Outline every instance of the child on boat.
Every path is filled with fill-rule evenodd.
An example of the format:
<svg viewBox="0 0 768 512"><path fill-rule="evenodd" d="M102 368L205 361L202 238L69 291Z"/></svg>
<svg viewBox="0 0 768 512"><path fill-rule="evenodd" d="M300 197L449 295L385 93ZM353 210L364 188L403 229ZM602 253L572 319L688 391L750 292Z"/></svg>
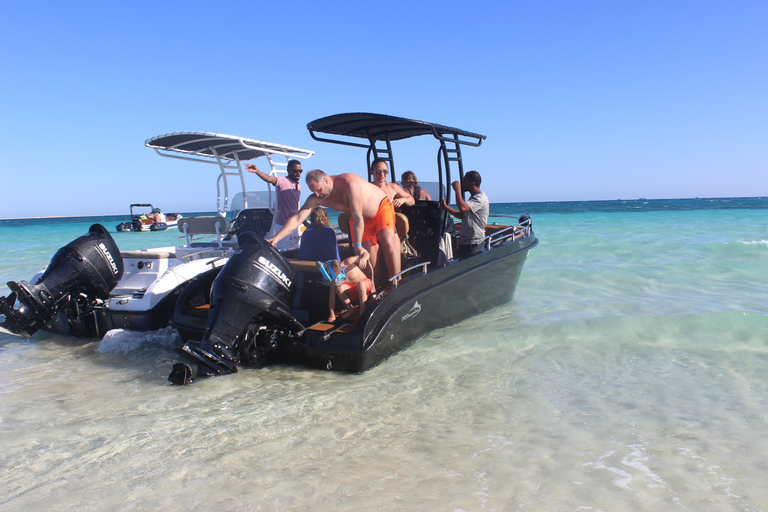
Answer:
<svg viewBox="0 0 768 512"><path fill-rule="evenodd" d="M338 260L331 260L325 263L318 261L317 265L321 272L326 278L325 283L330 285L329 300L329 313L328 322L336 321L335 306L336 295L340 298L348 310L341 317L345 319L349 319L356 315L359 316L364 310L365 304L372 289L372 281L356 264L360 256L353 256L340 263ZM352 305L352 301L359 298L359 307L355 310Z"/></svg>

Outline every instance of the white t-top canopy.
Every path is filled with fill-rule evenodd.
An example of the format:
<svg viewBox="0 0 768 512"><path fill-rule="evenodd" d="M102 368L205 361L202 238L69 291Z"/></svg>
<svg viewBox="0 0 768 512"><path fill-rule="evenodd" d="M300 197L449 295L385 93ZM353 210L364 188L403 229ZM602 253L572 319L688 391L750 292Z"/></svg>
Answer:
<svg viewBox="0 0 768 512"><path fill-rule="evenodd" d="M248 208L247 199L248 195L241 162L265 156L269 162L271 176L286 172L289 159L306 159L313 155L314 151L242 137L206 132L175 132L154 137L145 141L146 146L155 150L161 156L201 162L218 164L221 171L217 180L217 190L218 194L217 207L219 214L224 216L229 206L230 197L227 176L239 176L241 185L244 207ZM269 188L269 204L273 205L273 190ZM285 157L285 163L272 159L276 155Z"/></svg>
<svg viewBox="0 0 768 512"><path fill-rule="evenodd" d="M145 142L146 146L155 149L158 153L169 152L175 152L190 156L216 158L245 161L263 156L276 154L292 158L306 159L313 155L314 151L252 139L230 135L205 132L175 132L150 138Z"/></svg>

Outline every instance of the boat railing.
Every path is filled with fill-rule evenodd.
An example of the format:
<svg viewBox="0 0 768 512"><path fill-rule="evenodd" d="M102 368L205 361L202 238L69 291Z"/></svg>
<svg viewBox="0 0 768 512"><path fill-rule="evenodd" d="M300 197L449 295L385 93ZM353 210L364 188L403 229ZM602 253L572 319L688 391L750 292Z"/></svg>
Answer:
<svg viewBox="0 0 768 512"><path fill-rule="evenodd" d="M209 264L213 264L222 259L231 257L232 248L224 247L220 248L216 247L205 247L203 248L196 248L190 252L186 252L177 251L179 259L186 263L197 259L214 258L212 261L206 262Z"/></svg>
<svg viewBox="0 0 768 512"><path fill-rule="evenodd" d="M513 240L522 236L529 236L531 231L531 219L529 218L519 224L514 226L510 226L490 234L483 239L484 246L488 251L493 245L510 238Z"/></svg>
<svg viewBox="0 0 768 512"><path fill-rule="evenodd" d="M403 270L397 274L389 278L390 283L392 283L394 288L397 288L400 277L406 273L421 267L422 269L422 274L427 274L427 266L431 263L428 261L422 262L407 268Z"/></svg>

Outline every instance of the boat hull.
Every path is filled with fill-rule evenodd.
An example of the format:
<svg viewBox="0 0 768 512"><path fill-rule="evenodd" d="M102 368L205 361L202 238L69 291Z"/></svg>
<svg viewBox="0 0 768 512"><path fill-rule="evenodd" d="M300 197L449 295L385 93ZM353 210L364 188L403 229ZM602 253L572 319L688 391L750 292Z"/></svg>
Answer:
<svg viewBox="0 0 768 512"><path fill-rule="evenodd" d="M331 334L315 330L307 330L301 338L279 344L273 362L301 364L312 367L355 373L365 371L411 343L419 337L433 330L451 325L509 302L513 296L529 250L539 244L536 238L531 236L504 245L465 260L458 261L422 276L411 277L374 307L366 311L352 332L347 333L338 331Z"/></svg>

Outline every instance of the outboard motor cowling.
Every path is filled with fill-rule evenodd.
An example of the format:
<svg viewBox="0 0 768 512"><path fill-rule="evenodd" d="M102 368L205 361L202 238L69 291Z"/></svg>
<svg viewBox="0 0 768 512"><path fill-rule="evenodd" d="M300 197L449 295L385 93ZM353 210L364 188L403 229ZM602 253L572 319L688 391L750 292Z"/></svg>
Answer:
<svg viewBox="0 0 768 512"><path fill-rule="evenodd" d="M94 224L89 228L89 233L78 238L56 252L38 283L32 285L25 281L6 283L13 293L6 297L0 297L0 311L6 316L2 327L27 338L47 324L66 302L69 295L75 293L82 293L91 298L108 299L110 291L116 286L123 274L123 262L117 246L108 231L101 224ZM14 307L17 300L21 303L18 308Z"/></svg>
<svg viewBox="0 0 768 512"><path fill-rule="evenodd" d="M237 365L241 359L243 339L255 318L260 324L275 328L298 331L304 328L294 317L290 309L296 289L294 270L281 254L262 238L250 231L238 236L240 246L233 256L229 259L214 281L211 290L210 313L202 341L189 341L181 349L198 364L198 376L232 373L237 371Z"/></svg>

